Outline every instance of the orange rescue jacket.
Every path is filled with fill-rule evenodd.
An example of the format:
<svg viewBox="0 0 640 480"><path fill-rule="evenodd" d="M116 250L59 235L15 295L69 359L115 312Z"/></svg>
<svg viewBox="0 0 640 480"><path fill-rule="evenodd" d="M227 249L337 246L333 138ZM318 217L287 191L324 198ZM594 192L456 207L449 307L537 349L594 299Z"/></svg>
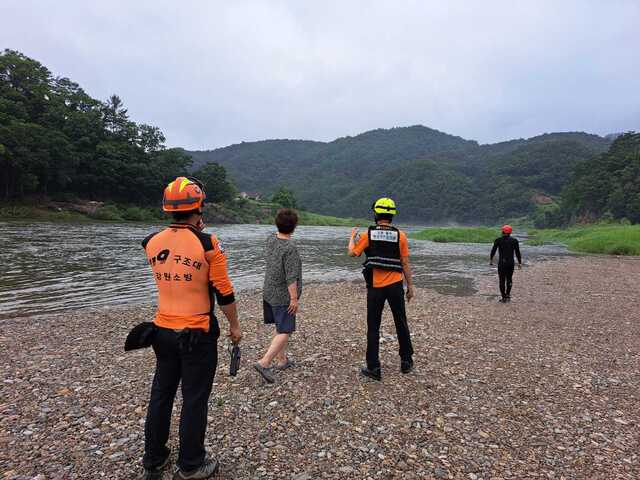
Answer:
<svg viewBox="0 0 640 480"><path fill-rule="evenodd" d="M227 272L227 264L223 249L215 236L207 234L188 224L176 223L161 231L150 235L142 243L158 289L158 307L154 323L161 327L175 329L187 328L209 330L210 323L214 316L214 308L216 299L221 306L235 302L233 288Z"/></svg>

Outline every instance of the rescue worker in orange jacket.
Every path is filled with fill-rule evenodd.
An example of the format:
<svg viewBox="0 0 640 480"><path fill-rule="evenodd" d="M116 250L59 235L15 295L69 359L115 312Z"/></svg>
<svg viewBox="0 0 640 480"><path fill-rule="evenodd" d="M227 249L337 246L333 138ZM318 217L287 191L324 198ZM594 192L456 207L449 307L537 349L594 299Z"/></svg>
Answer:
<svg viewBox="0 0 640 480"><path fill-rule="evenodd" d="M204 444L207 421L208 402L217 365L217 341L220 334L219 324L214 312L216 300L229 323L229 336L233 342L239 342L242 336L237 313L233 288L227 272L227 264L223 246L215 236L203 232L202 209L206 194L201 183L192 178L178 177L164 189L163 210L172 214L174 220L168 228L148 236L142 243L158 289L157 313L154 321L156 329L153 346L156 356L156 369L151 392L145 427L144 479L159 479L169 462L170 451L167 446L173 404L178 386L181 380L183 402L179 426L180 446L178 456L178 469L174 477L178 479L200 479L212 477L218 471L218 461L206 454Z"/></svg>
<svg viewBox="0 0 640 480"><path fill-rule="evenodd" d="M413 368L413 349L406 314L403 281L407 284L406 298L409 302L414 296L412 272L409 263L409 249L406 234L393 226L392 221L397 211L395 203L392 199L384 197L377 200L372 207L376 224L368 229L366 233L358 238L358 229L353 228L349 242L348 251L349 256L359 256L365 252L366 258L363 272L367 286L367 340L366 365L360 370L363 375L376 380L381 380L381 372L379 356L379 340L382 315L385 303L389 303L394 320L398 339L401 373L409 373Z"/></svg>

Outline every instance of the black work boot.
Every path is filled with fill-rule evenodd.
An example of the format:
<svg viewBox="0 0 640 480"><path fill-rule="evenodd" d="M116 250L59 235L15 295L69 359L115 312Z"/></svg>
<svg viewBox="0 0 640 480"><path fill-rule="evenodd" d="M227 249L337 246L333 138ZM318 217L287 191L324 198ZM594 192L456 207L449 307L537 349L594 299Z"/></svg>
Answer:
<svg viewBox="0 0 640 480"><path fill-rule="evenodd" d="M413 369L414 364L412 359L408 359L410 360L402 360L401 363L401 372L404 374L410 373Z"/></svg>
<svg viewBox="0 0 640 480"><path fill-rule="evenodd" d="M379 381L381 380L381 369L379 368L369 369L368 366L363 366L360 371L362 375L373 379Z"/></svg>

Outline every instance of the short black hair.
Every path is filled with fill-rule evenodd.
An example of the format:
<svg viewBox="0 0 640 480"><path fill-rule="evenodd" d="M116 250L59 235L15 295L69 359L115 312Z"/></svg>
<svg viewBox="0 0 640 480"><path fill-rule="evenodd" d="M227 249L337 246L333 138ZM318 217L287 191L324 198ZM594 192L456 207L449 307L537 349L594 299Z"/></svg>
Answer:
<svg viewBox="0 0 640 480"><path fill-rule="evenodd" d="M179 222L183 221L191 217L192 215L197 214L202 214L202 212L198 209L194 209L196 210L183 211L179 211L171 212L174 221Z"/></svg>
<svg viewBox="0 0 640 480"><path fill-rule="evenodd" d="M285 208L278 210L275 220L275 222L279 232L283 234L288 234L292 233L295 229L298 223L298 216L296 210Z"/></svg>
<svg viewBox="0 0 640 480"><path fill-rule="evenodd" d="M375 213L374 217L375 221L383 220L392 221L394 217L394 215L387 213Z"/></svg>

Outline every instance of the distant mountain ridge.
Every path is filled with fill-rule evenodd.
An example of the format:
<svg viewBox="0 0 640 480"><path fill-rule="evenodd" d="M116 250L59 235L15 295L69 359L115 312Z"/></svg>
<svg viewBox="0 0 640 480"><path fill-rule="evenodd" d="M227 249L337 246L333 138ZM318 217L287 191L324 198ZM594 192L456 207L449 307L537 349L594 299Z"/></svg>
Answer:
<svg viewBox="0 0 640 480"><path fill-rule="evenodd" d="M351 137L342 137L330 142L299 140L268 140L243 143L208 151L186 151L194 160L194 169L208 162L216 162L224 166L240 190L257 192L268 195L282 184L292 189L306 209L326 214L342 216L367 216L373 198L388 194L398 201L402 220L433 223L451 220L461 222L489 221L529 214L536 208L535 197L559 195L577 165L607 150L612 140L595 135L579 132L551 133L529 138L484 145L420 125L373 130Z"/></svg>

